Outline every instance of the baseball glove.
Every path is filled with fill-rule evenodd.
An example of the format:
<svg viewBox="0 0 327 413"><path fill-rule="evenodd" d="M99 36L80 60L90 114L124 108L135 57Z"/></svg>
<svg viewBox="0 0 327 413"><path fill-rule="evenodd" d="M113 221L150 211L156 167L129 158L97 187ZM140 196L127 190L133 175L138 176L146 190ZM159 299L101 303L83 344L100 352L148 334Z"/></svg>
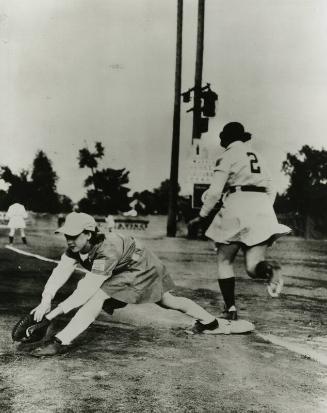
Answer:
<svg viewBox="0 0 327 413"><path fill-rule="evenodd" d="M45 318L40 322L35 322L33 314L27 314L18 321L14 327L12 331L12 337L13 341L25 343L32 343L40 340L46 336L47 330L51 322Z"/></svg>

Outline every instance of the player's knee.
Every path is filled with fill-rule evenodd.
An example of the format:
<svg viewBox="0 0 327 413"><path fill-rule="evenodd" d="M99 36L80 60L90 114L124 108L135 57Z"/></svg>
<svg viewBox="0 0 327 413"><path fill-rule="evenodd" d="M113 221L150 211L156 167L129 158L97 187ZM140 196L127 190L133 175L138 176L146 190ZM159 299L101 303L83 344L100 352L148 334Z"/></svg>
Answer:
<svg viewBox="0 0 327 413"><path fill-rule="evenodd" d="M183 297L175 296L169 293L170 294L165 294L160 301L156 303L156 304L165 309L173 309L178 311L182 311L182 310L185 306L188 299Z"/></svg>
<svg viewBox="0 0 327 413"><path fill-rule="evenodd" d="M274 262L269 262L265 260L258 262L253 268L248 268L247 271L248 274L251 278L256 279L268 280L268 281L273 277L274 271L280 269L280 265Z"/></svg>
<svg viewBox="0 0 327 413"><path fill-rule="evenodd" d="M247 269L247 273L251 278L256 279L260 279L267 280L271 278L273 273L273 269L271 265L268 261L260 261L260 262L252 266L248 266Z"/></svg>

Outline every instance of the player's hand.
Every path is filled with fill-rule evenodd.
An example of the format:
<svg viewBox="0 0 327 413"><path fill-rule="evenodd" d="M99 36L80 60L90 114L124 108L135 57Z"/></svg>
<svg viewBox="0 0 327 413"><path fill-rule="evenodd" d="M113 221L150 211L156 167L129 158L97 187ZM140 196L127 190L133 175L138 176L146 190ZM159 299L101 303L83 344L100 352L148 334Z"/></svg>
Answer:
<svg viewBox="0 0 327 413"><path fill-rule="evenodd" d="M188 230L188 237L191 239L197 239L199 235L199 232L201 232L201 236L203 236L203 228L204 218L203 218L199 216L195 218L188 222L187 226Z"/></svg>
<svg viewBox="0 0 327 413"><path fill-rule="evenodd" d="M38 322L40 322L47 313L50 312L51 308L51 302L45 302L41 301L41 303L29 313L34 314L34 320Z"/></svg>
<svg viewBox="0 0 327 413"><path fill-rule="evenodd" d="M198 225L199 226L203 224L205 220L206 219L200 216L199 216L195 218L193 218L190 222L189 220L188 224L190 227Z"/></svg>

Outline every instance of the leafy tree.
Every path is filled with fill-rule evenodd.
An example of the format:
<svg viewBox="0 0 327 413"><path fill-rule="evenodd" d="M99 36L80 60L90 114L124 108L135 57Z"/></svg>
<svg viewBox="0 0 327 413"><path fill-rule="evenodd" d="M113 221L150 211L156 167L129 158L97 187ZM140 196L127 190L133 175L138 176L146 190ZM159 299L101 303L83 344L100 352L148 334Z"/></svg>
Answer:
<svg viewBox="0 0 327 413"><path fill-rule="evenodd" d="M78 159L80 168L88 167L91 171L91 175L86 178L84 185L87 189L86 197L80 200L78 204L80 210L92 214L114 214L119 212L128 210L130 201L128 196L129 188L125 186L129 181L129 173L125 168L116 170L111 168L98 169L98 160L103 158L104 154L104 147L100 142L96 142L95 147L95 152L90 152L88 148L83 148L79 151L79 155Z"/></svg>
<svg viewBox="0 0 327 413"><path fill-rule="evenodd" d="M169 197L170 183L169 179L167 179L161 183L159 187L154 189L154 194L156 198L157 207L158 213L163 214L167 214L168 212ZM180 186L178 186L178 194L180 190Z"/></svg>
<svg viewBox="0 0 327 413"><path fill-rule="evenodd" d="M0 168L0 177L10 185L8 191L0 191L0 210L6 210L12 204L16 202L22 203L26 209L38 212L48 212L52 213L63 212L71 212L73 203L70 198L65 195L58 194L56 189L57 175L53 169L52 164L45 153L40 150L36 154L33 164L31 179L29 179L30 172L26 170L22 170L17 176L13 173L7 165Z"/></svg>
<svg viewBox="0 0 327 413"><path fill-rule="evenodd" d="M282 168L285 174L289 176L290 180L289 186L285 194L286 198L288 199L291 210L303 215L317 216L326 215L327 211L327 150L317 150L305 144L298 153L294 154L287 153L287 158L284 162Z"/></svg>
<svg viewBox="0 0 327 413"><path fill-rule="evenodd" d="M7 210L9 206L7 200L7 192L3 190L0 190L0 211L5 211Z"/></svg>
<svg viewBox="0 0 327 413"><path fill-rule="evenodd" d="M277 193L276 196L274 204L274 208L277 213L280 214L288 213L292 212L292 205L290 200L286 193L281 193L283 194Z"/></svg>
<svg viewBox="0 0 327 413"><path fill-rule="evenodd" d="M95 151L93 152L89 152L91 151L87 148L82 148L79 152L78 161L79 159L79 167L82 168L86 167L91 169L91 176L94 177L96 169L97 169L98 165L98 159L102 159L104 155L104 148L101 142L96 142L95 145ZM96 191L96 185L93 181L94 188Z"/></svg>
<svg viewBox="0 0 327 413"><path fill-rule="evenodd" d="M56 172L52 169L52 163L44 152L40 149L37 153L33 163L33 168L31 176L32 186L32 203L31 207L34 212L46 212L55 213L60 210L59 203L59 197L56 190L56 183L58 179Z"/></svg>
<svg viewBox="0 0 327 413"><path fill-rule="evenodd" d="M22 203L25 207L29 209L31 205L31 199L32 189L30 181L28 181L28 171L25 170L21 171L19 175L13 174L8 166L3 166L0 170L0 175L2 179L10 185L7 192L1 190L0 199L0 210L6 210L12 204L16 202Z"/></svg>
<svg viewBox="0 0 327 413"><path fill-rule="evenodd" d="M158 213L158 204L156 195L152 192L148 190L145 190L141 192L137 192L133 194L133 198L139 200L143 204L145 205L145 209L141 212L145 214L145 215Z"/></svg>
<svg viewBox="0 0 327 413"><path fill-rule="evenodd" d="M72 211L73 209L73 203L71 199L68 196L59 194L61 195L58 195L59 203L59 208L60 212L68 213Z"/></svg>
<svg viewBox="0 0 327 413"><path fill-rule="evenodd" d="M161 214L168 214L169 192L169 179L161 182L159 187L154 189L153 192L146 190L135 194L132 196L142 202L145 206L145 212L148 214L152 214L156 213ZM182 202L181 201L181 197L178 197L178 203ZM180 187L178 187L178 192L180 191Z"/></svg>

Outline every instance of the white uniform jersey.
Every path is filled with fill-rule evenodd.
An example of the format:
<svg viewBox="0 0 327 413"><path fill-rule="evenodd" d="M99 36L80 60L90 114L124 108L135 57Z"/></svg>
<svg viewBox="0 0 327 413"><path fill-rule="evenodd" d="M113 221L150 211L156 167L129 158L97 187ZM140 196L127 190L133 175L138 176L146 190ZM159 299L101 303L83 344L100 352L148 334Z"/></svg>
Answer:
<svg viewBox="0 0 327 413"><path fill-rule="evenodd" d="M25 228L26 224L25 225L25 220L28 216L24 206L18 203L15 203L10 206L6 214L6 218L9 219L8 226L10 228L16 229L17 228Z"/></svg>
<svg viewBox="0 0 327 413"><path fill-rule="evenodd" d="M261 155L256 151L252 147L248 142L245 143L237 141L230 144L217 160L214 170L214 174L211 185L204 197L204 204L200 213L201 216L207 216L221 197L223 193L227 194L229 189L233 187L250 186L264 188L273 201L276 193L273 189L270 174L264 161Z"/></svg>
<svg viewBox="0 0 327 413"><path fill-rule="evenodd" d="M290 232L289 228L278 223L273 207L275 194L269 172L262 156L247 143L236 141L228 146L216 163L212 182L203 199L203 205L200 212L200 216L207 217L223 195L223 206L217 214L205 234L218 243L240 242L246 245L251 246Z"/></svg>
<svg viewBox="0 0 327 413"><path fill-rule="evenodd" d="M250 185L261 187L270 188L271 184L271 178L261 154L254 150L250 143L245 143L237 141L228 146L220 158L216 161L216 165L213 171L221 171L227 173L228 177L226 183L227 186Z"/></svg>

